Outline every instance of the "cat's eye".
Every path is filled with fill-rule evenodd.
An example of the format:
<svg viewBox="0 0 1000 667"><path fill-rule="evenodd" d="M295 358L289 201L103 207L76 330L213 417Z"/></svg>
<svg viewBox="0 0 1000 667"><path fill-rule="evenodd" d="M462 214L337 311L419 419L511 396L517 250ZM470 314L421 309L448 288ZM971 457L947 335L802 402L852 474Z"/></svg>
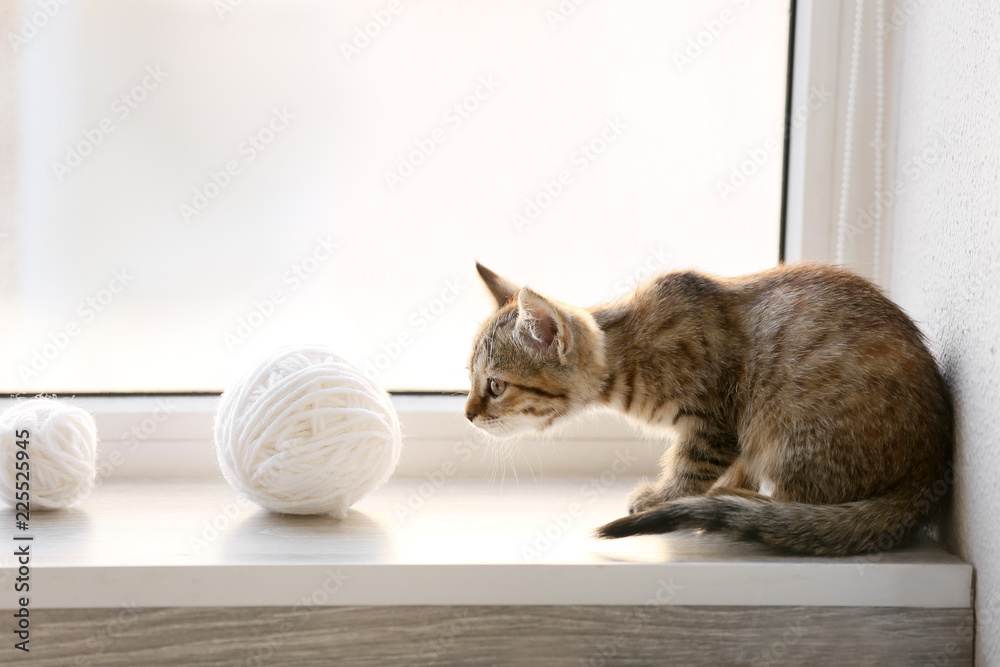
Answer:
<svg viewBox="0 0 1000 667"><path fill-rule="evenodd" d="M490 395L494 398L498 398L504 392L505 388L505 383L496 379L490 379L488 384L488 388Z"/></svg>

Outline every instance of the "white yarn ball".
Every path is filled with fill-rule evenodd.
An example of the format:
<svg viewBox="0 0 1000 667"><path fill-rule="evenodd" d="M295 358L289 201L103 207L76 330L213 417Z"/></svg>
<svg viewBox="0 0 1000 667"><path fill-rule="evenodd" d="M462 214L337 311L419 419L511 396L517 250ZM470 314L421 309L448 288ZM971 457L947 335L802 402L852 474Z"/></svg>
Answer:
<svg viewBox="0 0 1000 667"><path fill-rule="evenodd" d="M353 503L385 482L396 468L401 448L400 425L387 393L364 377L358 369L323 347L285 348L264 361L223 393L215 422L215 441L221 469L232 486L256 503L273 511L294 514L332 514L342 518Z"/></svg>
<svg viewBox="0 0 1000 667"><path fill-rule="evenodd" d="M0 494L5 502L14 505L19 492L16 486L24 482L24 477L17 478L17 452L20 451L18 432L27 431L27 446L29 469L29 496L31 509L55 509L67 507L90 494L94 487L96 478L97 433L93 417L83 409L52 399L38 398L15 403L0 414L0 450L2 454L2 468L0 472Z"/></svg>

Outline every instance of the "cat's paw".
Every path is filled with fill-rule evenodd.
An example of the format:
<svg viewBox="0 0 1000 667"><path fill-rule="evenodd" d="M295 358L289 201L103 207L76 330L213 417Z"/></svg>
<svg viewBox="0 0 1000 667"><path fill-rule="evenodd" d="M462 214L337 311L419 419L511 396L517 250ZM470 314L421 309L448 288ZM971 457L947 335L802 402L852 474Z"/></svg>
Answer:
<svg viewBox="0 0 1000 667"><path fill-rule="evenodd" d="M636 514L651 509L668 501L661 486L655 482L644 482L633 490L629 497L628 504L628 508L629 514Z"/></svg>

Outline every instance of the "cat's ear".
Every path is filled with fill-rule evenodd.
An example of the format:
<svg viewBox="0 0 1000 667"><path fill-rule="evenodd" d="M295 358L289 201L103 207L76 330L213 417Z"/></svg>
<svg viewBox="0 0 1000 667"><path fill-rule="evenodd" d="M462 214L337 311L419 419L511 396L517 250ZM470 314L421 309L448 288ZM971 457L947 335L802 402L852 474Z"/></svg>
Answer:
<svg viewBox="0 0 1000 667"><path fill-rule="evenodd" d="M515 336L525 345L544 358L564 362L568 350L569 334L566 318L557 306L540 295L527 288L519 290L517 297L518 305L518 314L515 326Z"/></svg>
<svg viewBox="0 0 1000 667"><path fill-rule="evenodd" d="M498 307L503 307L519 292L520 288L479 263L480 262L476 262L476 269L497 303Z"/></svg>

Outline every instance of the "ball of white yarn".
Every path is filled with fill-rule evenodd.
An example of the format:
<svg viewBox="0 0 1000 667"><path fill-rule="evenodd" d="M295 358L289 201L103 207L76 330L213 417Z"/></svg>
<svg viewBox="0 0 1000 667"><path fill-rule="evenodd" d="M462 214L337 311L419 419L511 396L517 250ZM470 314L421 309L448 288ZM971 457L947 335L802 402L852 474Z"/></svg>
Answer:
<svg viewBox="0 0 1000 667"><path fill-rule="evenodd" d="M17 501L17 494L24 491L25 476L18 476L18 465L17 451L27 451L28 467L28 494L31 509L56 509L66 507L89 495L94 488L96 477L97 432L93 417L83 409L53 399L39 398L15 403L0 414L0 449L3 461L0 471L0 494L5 502L14 505ZM26 440L27 444L23 449L17 444Z"/></svg>
<svg viewBox="0 0 1000 667"><path fill-rule="evenodd" d="M215 441L221 469L229 483L256 503L273 511L294 514L332 514L342 518L353 503L385 482L396 468L402 444L399 423L387 393L364 377L358 369L323 347L286 348L269 357L223 392L215 423Z"/></svg>

